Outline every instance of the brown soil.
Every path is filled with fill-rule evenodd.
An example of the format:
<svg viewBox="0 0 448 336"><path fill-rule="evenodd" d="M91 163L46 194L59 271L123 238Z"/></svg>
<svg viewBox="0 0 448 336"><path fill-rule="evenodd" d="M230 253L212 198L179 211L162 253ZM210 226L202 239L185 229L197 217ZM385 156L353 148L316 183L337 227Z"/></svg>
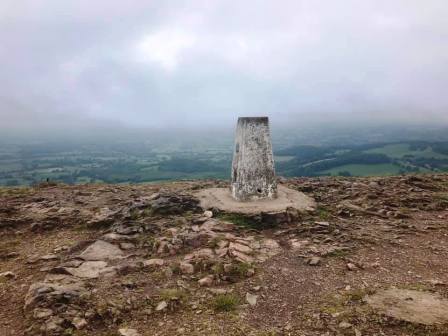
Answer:
<svg viewBox="0 0 448 336"><path fill-rule="evenodd" d="M198 280L215 272L203 264L192 274L182 274L176 266L189 254L211 246L211 241L202 242L201 237L196 237L192 246L173 247L169 252L160 252L160 244L186 227L196 233L195 225L204 221L201 213L159 214L145 210L136 214L131 210L129 223L137 223L146 229L140 233L126 261L130 263L153 258L165 259L165 265L160 267L131 267L112 276L85 280L90 295L84 309L95 314L86 318L88 325L78 330L68 323L61 334L72 335L117 335L120 328L134 328L142 335L369 335L448 335L448 326L443 324L424 325L387 316L367 303L366 297L389 287L432 293L448 299L448 175L430 175L416 177L291 179L284 182L286 186L299 190L316 200L318 210L293 222L268 230L256 230L252 227L235 227L225 232L235 240L262 241L272 238L280 246L262 253L255 249L249 254L256 260L259 253L266 261L252 264L255 272L243 272L233 279L216 274L212 289L199 286ZM200 181L151 185L130 185L44 186L26 189L0 189L0 273L13 272L14 278L0 276L0 336L40 334L41 322L23 308L26 294L32 284L43 280L56 267L77 255L111 228L121 218L111 214L104 220L91 221L103 213L105 206L111 211L127 209L156 193L193 194L199 189L224 186L222 182ZM216 289L231 292L239 301L227 312L215 311ZM254 307L245 301L247 292L258 296ZM160 312L154 310L163 299L169 307ZM308 263L313 256L319 258L316 267ZM39 258L53 253L58 258ZM122 262L113 260L109 265L116 266ZM235 220L236 225L244 225L244 221ZM167 289L175 290L174 294L167 295Z"/></svg>

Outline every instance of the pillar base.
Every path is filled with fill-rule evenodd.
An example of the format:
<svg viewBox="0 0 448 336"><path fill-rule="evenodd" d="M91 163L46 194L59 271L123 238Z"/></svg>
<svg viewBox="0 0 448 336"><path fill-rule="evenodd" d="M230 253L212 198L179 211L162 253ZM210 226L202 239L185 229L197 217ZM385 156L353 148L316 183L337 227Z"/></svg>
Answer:
<svg viewBox="0 0 448 336"><path fill-rule="evenodd" d="M314 199L298 191L282 186L278 186L277 198L273 199L263 199L243 202L235 200L232 196L229 188L210 188L199 191L195 196L200 200L200 204L202 208L207 209L215 208L221 211L232 213L236 213L250 215L254 215L264 213L278 213L285 212L289 209L294 209L300 212L305 212L314 211L316 206Z"/></svg>

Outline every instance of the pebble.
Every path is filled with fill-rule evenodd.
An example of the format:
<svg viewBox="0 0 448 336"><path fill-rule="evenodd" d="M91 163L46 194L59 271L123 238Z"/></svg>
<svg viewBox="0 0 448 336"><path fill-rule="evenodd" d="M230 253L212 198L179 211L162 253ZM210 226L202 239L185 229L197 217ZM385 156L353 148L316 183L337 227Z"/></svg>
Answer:
<svg viewBox="0 0 448 336"><path fill-rule="evenodd" d="M308 265L313 266L317 266L321 264L321 258L316 256L311 258L308 261Z"/></svg>
<svg viewBox="0 0 448 336"><path fill-rule="evenodd" d="M88 323L87 322L84 318L79 317L75 317L72 322L76 329L82 329L87 326Z"/></svg>
<svg viewBox="0 0 448 336"><path fill-rule="evenodd" d="M248 293L250 292L246 293L246 302L248 302L251 306L255 306L256 305L258 296L250 293Z"/></svg>
<svg viewBox="0 0 448 336"><path fill-rule="evenodd" d="M358 269L358 268L355 264L351 263L347 263L347 265L346 266L349 271L354 271Z"/></svg>
<svg viewBox="0 0 448 336"><path fill-rule="evenodd" d="M166 262L162 259L151 259L143 261L143 265L146 267L157 266L163 266L165 263Z"/></svg>
<svg viewBox="0 0 448 336"><path fill-rule="evenodd" d="M213 283L213 276L211 275L209 275L203 278L198 281L199 285L203 287L210 287Z"/></svg>
<svg viewBox="0 0 448 336"><path fill-rule="evenodd" d="M168 305L166 301L163 301L159 302L159 303L156 308L156 311L162 311L166 309Z"/></svg>
<svg viewBox="0 0 448 336"><path fill-rule="evenodd" d="M140 336L140 334L136 329L122 328L123 329L119 329L119 335L122 336Z"/></svg>
<svg viewBox="0 0 448 336"><path fill-rule="evenodd" d="M181 262L179 266L182 273L185 274L193 274L194 272L194 266L192 264L185 262Z"/></svg>
<svg viewBox="0 0 448 336"><path fill-rule="evenodd" d="M352 324L351 324L347 322L343 321L341 322L340 322L338 326L340 327L338 328L344 329L348 329L352 327Z"/></svg>

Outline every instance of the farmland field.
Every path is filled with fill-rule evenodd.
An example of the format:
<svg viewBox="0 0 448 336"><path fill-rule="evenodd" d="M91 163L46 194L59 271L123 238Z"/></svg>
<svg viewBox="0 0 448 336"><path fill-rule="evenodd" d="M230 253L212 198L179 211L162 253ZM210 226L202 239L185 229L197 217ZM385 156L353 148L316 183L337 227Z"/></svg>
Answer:
<svg viewBox="0 0 448 336"><path fill-rule="evenodd" d="M364 164L352 164L348 165L344 165L340 166L334 168L319 172L320 174L327 175L327 174L335 176L339 175L342 173L347 172L353 176L380 176L395 175L399 173L401 169L399 165L393 164L372 164L368 165Z"/></svg>

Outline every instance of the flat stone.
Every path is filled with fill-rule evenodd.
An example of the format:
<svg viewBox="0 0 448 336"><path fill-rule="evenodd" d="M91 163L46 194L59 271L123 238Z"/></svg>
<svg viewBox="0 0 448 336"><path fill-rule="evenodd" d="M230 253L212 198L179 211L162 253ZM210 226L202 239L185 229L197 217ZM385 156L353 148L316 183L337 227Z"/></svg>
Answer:
<svg viewBox="0 0 448 336"><path fill-rule="evenodd" d="M140 333L135 329L126 328L123 328L119 329L119 335L122 336L140 336Z"/></svg>
<svg viewBox="0 0 448 336"><path fill-rule="evenodd" d="M229 250L232 251L237 251L242 253L249 254L253 252L253 250L249 247L245 245L238 243L231 242L229 245Z"/></svg>
<svg viewBox="0 0 448 336"><path fill-rule="evenodd" d="M86 261L79 266L75 268L67 267L65 269L66 272L74 276L81 278L91 278L89 279L97 278L101 275L111 275L115 273L115 268L107 266L107 262L103 261Z"/></svg>
<svg viewBox="0 0 448 336"><path fill-rule="evenodd" d="M258 296L250 293L248 291L246 294L246 302L248 302L251 306L255 306L256 305Z"/></svg>
<svg viewBox="0 0 448 336"><path fill-rule="evenodd" d="M51 309L43 308L37 308L33 310L33 317L36 319L46 319L51 316L53 315L53 311Z"/></svg>
<svg viewBox="0 0 448 336"><path fill-rule="evenodd" d="M72 322L76 329L82 329L87 326L88 323L87 323L86 319L79 317L75 317Z"/></svg>
<svg viewBox="0 0 448 336"><path fill-rule="evenodd" d="M252 263L254 260L254 258L248 255L238 251L233 250L235 251L231 251L231 255L236 259L241 262L248 263Z"/></svg>
<svg viewBox="0 0 448 336"><path fill-rule="evenodd" d="M203 287L210 287L213 283L213 276L211 275L209 275L203 278L198 281L199 285Z"/></svg>
<svg viewBox="0 0 448 336"><path fill-rule="evenodd" d="M120 244L120 248L123 250L128 250L135 249L135 245L133 243L123 242L121 243Z"/></svg>
<svg viewBox="0 0 448 336"><path fill-rule="evenodd" d="M155 310L158 311L162 311L166 309L168 305L166 301L162 301L157 304L159 305L157 305Z"/></svg>
<svg viewBox="0 0 448 336"><path fill-rule="evenodd" d="M321 258L319 257L313 257L308 260L308 265L312 266L316 266L320 265L321 261Z"/></svg>
<svg viewBox="0 0 448 336"><path fill-rule="evenodd" d="M412 290L390 288L392 289L383 290L365 298L366 302L373 308L385 315L398 319L413 323L417 323L427 325L443 324L448 323L448 300L443 298L437 294Z"/></svg>
<svg viewBox="0 0 448 336"><path fill-rule="evenodd" d="M42 256L38 259L45 261L50 261L57 260L60 258L57 255L53 254L49 254L47 255Z"/></svg>
<svg viewBox="0 0 448 336"><path fill-rule="evenodd" d="M185 262L181 262L179 266L182 273L185 274L193 274L194 272L194 266L192 264Z"/></svg>
<svg viewBox="0 0 448 336"><path fill-rule="evenodd" d="M124 253L115 245L101 240L98 240L88 247L80 254L80 258L90 261L109 260L119 259L123 257Z"/></svg>
<svg viewBox="0 0 448 336"><path fill-rule="evenodd" d="M163 266L165 263L165 261L163 259L153 258L155 259L151 259L143 261L143 265L146 267L147 267Z"/></svg>

